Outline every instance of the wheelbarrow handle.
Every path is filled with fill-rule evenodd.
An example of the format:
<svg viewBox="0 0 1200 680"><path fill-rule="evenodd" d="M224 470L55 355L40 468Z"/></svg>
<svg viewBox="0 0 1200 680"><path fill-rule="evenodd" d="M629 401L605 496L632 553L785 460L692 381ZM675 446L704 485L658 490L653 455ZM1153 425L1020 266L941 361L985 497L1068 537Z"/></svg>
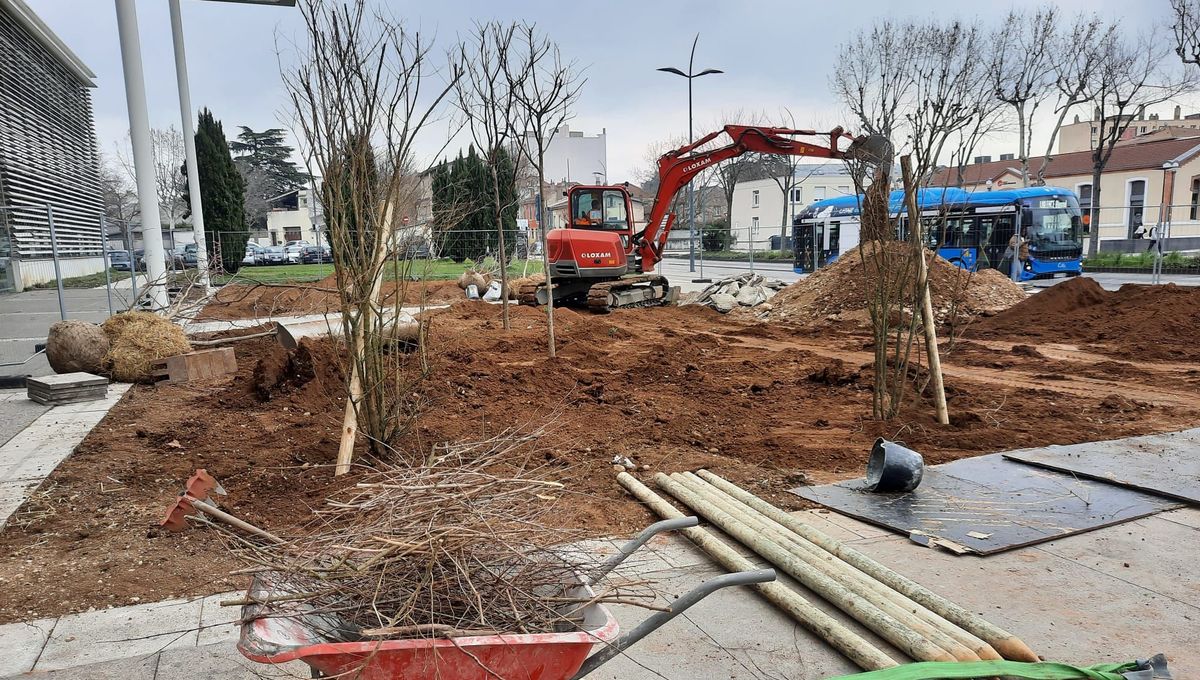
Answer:
<svg viewBox="0 0 1200 680"><path fill-rule="evenodd" d="M777 574L772 568L732 573L713 578L702 583L673 602L668 611L656 613L625 634L605 646L586 660L571 680L579 680L615 656L619 654L715 591L726 587L750 585L774 581Z"/></svg>
<svg viewBox="0 0 1200 680"><path fill-rule="evenodd" d="M589 583L597 583L605 577L616 567L654 536L662 532L694 527L700 523L696 516L690 516L659 521L647 527L635 537L620 547L617 553L603 563L587 576Z"/></svg>

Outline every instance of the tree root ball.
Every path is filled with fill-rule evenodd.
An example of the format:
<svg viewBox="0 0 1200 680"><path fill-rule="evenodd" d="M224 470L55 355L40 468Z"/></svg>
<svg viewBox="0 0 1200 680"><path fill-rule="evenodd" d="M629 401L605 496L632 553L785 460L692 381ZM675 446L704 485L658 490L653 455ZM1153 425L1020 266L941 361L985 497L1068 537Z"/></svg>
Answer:
<svg viewBox="0 0 1200 680"><path fill-rule="evenodd" d="M169 320L149 312L126 312L111 317L102 326L112 342L106 359L111 366L111 378L125 382L150 382L156 360L189 352L191 348L182 329Z"/></svg>
<svg viewBox="0 0 1200 680"><path fill-rule="evenodd" d="M485 289L489 282L488 278L476 271L472 270L468 270L461 275L458 280L458 284L461 289L465 290L471 285L475 285L480 292Z"/></svg>
<svg viewBox="0 0 1200 680"><path fill-rule="evenodd" d="M100 325L82 321L72 320L56 322L50 327L47 339L46 354L51 368L57 373L84 372L98 374L105 372L105 359L110 349L110 341Z"/></svg>

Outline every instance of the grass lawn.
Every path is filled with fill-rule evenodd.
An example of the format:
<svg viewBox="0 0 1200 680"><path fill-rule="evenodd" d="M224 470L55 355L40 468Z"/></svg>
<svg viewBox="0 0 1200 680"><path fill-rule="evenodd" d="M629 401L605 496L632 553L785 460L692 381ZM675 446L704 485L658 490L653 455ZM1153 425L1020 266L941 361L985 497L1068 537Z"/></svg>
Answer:
<svg viewBox="0 0 1200 680"><path fill-rule="evenodd" d="M64 288L83 289L89 289L104 286L106 282L105 273L101 272L80 276L64 278L63 283ZM130 278L130 272L110 270L111 281L115 282ZM56 281L50 281L37 284L32 288L45 289L51 289L57 286Z"/></svg>
<svg viewBox="0 0 1200 680"><path fill-rule="evenodd" d="M227 276L218 277L215 283L222 284L237 279L267 283L302 283L318 281L333 273L333 264L302 264L298 265L283 265L243 267L235 277ZM427 280L442 280L455 279L463 273L468 266L464 263L456 263L450 260L412 260L401 274ZM509 264L509 276L520 276L525 272L530 274L542 272L541 261L530 261L527 267L523 261ZM395 265L388 263L385 273L385 280L395 280L399 277Z"/></svg>

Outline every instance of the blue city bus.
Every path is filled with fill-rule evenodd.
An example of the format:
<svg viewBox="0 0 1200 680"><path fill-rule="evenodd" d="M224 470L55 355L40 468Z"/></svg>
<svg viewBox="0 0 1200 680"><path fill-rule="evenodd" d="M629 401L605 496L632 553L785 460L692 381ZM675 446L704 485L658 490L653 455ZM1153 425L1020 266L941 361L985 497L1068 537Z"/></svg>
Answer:
<svg viewBox="0 0 1200 680"><path fill-rule="evenodd" d="M946 260L971 271L992 267L1008 274L1011 266L1009 245L1018 229L1028 244L1028 257L1020 260L1020 279L1025 280L1079 275L1082 271L1082 220L1077 198L1071 190L1054 187L1033 187L1011 190L970 192L956 188L918 190L917 200L927 244ZM861 196L843 196L816 202L806 207L793 221L794 268L797 273L809 272L836 260L839 255L858 245ZM907 231L907 212L902 191L893 191L889 199L889 210L895 220L898 237L903 238Z"/></svg>

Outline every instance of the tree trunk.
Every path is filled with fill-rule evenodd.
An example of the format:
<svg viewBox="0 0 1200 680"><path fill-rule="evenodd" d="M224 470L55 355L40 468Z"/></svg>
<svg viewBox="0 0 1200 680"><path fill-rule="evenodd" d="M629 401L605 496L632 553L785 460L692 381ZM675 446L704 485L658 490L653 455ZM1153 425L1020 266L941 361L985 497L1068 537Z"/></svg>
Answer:
<svg viewBox="0 0 1200 680"><path fill-rule="evenodd" d="M1090 222L1090 230L1088 252L1089 257L1095 256L1098 251L1099 245L1100 213L1100 189L1101 175L1103 169L1097 156L1093 169L1091 193Z"/></svg>
<svg viewBox="0 0 1200 680"><path fill-rule="evenodd" d="M500 270L502 293L501 297L502 313L502 326L504 330L510 330L510 324L508 290L508 280L506 248L503 224L503 208L501 204L499 177L495 157L497 151L493 150L492 156L493 160L489 164L492 181L494 200L494 210L495 222L498 233L498 244L499 248L498 259Z"/></svg>
<svg viewBox="0 0 1200 680"><path fill-rule="evenodd" d="M548 298L547 310L548 344L548 356L552 359L556 357L556 344L554 326L554 306L552 282L548 253L547 225L545 221L544 172L544 151L539 138L537 167L538 171L537 204L538 212L537 217L541 240L542 257L544 284Z"/></svg>

